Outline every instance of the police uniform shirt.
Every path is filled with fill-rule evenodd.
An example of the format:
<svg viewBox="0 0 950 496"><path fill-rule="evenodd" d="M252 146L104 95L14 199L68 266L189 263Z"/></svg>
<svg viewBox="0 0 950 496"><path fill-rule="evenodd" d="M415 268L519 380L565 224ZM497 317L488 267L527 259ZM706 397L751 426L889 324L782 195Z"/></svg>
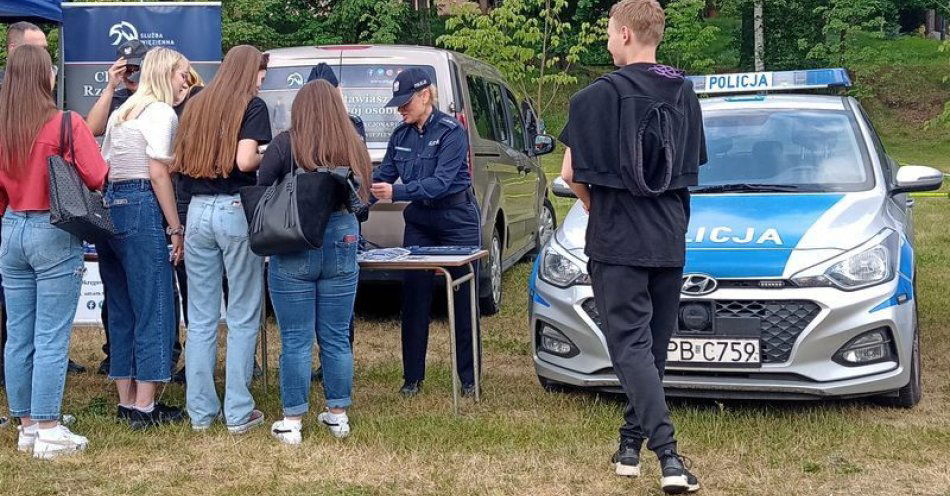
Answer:
<svg viewBox="0 0 950 496"><path fill-rule="evenodd" d="M622 185L598 181L597 170L604 164L619 164L619 147L615 137L630 129L620 128L617 91L608 81L600 79L571 97L569 121L558 139L571 149L576 182L589 184L591 193L590 212L586 236L585 253L593 260L611 264L644 267L681 267L685 265L685 237L690 216L688 188L680 187L654 197L637 196ZM633 64L620 69L627 76L635 79L647 93L663 94L663 85L683 85L682 75L669 67L656 64ZM695 94L690 89L688 105L696 111L687 113L687 127L700 130L698 136L690 135L692 149L697 151L686 159L698 163L693 166L706 162L701 116ZM661 158L660 138L654 128L647 128L643 140L643 155L644 171L648 175Z"/></svg>
<svg viewBox="0 0 950 496"><path fill-rule="evenodd" d="M468 135L458 121L435 108L421 131L414 125L402 124L393 131L384 159L374 173L374 181L392 183L401 178L402 184L393 184L393 201L431 201L464 191L471 187L471 178L468 167Z"/></svg>

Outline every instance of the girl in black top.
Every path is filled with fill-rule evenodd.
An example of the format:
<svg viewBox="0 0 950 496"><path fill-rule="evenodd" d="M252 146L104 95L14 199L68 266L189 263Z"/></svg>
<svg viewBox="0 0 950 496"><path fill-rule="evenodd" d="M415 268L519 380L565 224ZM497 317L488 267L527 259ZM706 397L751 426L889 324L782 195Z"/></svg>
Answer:
<svg viewBox="0 0 950 496"><path fill-rule="evenodd" d="M357 251L358 239L358 220L344 206L344 186L322 170L298 180L298 191L307 215L300 220L305 234L316 249L270 257L268 283L281 335L280 380L284 419L272 424L272 435L285 444L300 444L302 416L309 410L310 374L314 334L318 338L327 410L317 417L338 438L346 437L350 431L346 409L350 406L353 375L353 358L349 334L358 279ZM371 162L366 149L349 118L339 92L324 80L308 82L298 93L291 109L291 129L278 135L265 153L258 181L259 185L272 185L297 167L310 172L320 168L349 167L362 185L358 193L363 201L367 201Z"/></svg>
<svg viewBox="0 0 950 496"><path fill-rule="evenodd" d="M185 255L189 294L188 303L189 319L186 360L186 395L189 417L195 430L206 430L222 410L213 381L216 358L217 331L222 297L222 274L226 274L228 282L226 384L223 416L231 433L240 434L263 422L263 414L257 410L249 389L259 328L263 288L263 260L251 252L248 242L248 228L238 192L241 187L255 184L261 159L257 147L272 140L267 105L256 96L266 71L268 57L252 46L242 45L229 51L210 85L192 98L184 111L176 140L174 170L181 175L178 186L183 196L191 196L187 216Z"/></svg>

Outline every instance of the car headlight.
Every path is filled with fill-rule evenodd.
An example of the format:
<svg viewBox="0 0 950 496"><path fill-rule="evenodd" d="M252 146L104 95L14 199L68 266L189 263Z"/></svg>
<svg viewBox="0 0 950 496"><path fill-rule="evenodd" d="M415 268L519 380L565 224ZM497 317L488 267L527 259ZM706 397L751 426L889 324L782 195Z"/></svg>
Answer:
<svg viewBox="0 0 950 496"><path fill-rule="evenodd" d="M890 281L894 278L896 272L899 236L897 232L890 229L885 229L860 246L826 261L795 274L791 279L798 287L836 287L846 291L851 291L865 288Z"/></svg>
<svg viewBox="0 0 950 496"><path fill-rule="evenodd" d="M560 251L554 241L552 240L545 248L541 256L541 261L539 269L539 274L542 280L553 285L564 288L578 284L590 284L590 279L584 270L576 261L573 257Z"/></svg>

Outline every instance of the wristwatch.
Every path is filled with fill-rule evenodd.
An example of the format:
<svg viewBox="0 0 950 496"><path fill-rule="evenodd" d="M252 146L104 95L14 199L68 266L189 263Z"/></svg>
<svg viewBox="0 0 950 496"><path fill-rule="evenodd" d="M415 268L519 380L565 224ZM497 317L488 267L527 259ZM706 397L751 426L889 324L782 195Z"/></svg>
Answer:
<svg viewBox="0 0 950 496"><path fill-rule="evenodd" d="M167 235L171 236L174 235L183 235L185 231L185 229L183 225L176 228L166 227L165 231Z"/></svg>

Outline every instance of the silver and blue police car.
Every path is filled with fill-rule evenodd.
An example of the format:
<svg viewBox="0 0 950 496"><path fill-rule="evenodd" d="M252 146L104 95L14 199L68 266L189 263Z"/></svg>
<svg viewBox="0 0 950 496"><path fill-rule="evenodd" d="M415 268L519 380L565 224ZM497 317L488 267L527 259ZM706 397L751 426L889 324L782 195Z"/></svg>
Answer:
<svg viewBox="0 0 950 496"><path fill-rule="evenodd" d="M701 96L709 162L700 169L700 186L693 188L678 328L669 344L664 382L669 395L719 398L804 399L880 396L898 406L911 407L921 399L921 375L914 242L911 192L939 189L943 173L924 166L900 166L888 155L860 103L852 97L812 94L851 86L844 69L811 70L693 77L695 90ZM584 249L587 215L578 201L536 259L529 286L533 358L540 383L548 389L566 385L602 390L620 390L613 371L586 268ZM570 190L558 179L554 194L570 197Z"/></svg>

